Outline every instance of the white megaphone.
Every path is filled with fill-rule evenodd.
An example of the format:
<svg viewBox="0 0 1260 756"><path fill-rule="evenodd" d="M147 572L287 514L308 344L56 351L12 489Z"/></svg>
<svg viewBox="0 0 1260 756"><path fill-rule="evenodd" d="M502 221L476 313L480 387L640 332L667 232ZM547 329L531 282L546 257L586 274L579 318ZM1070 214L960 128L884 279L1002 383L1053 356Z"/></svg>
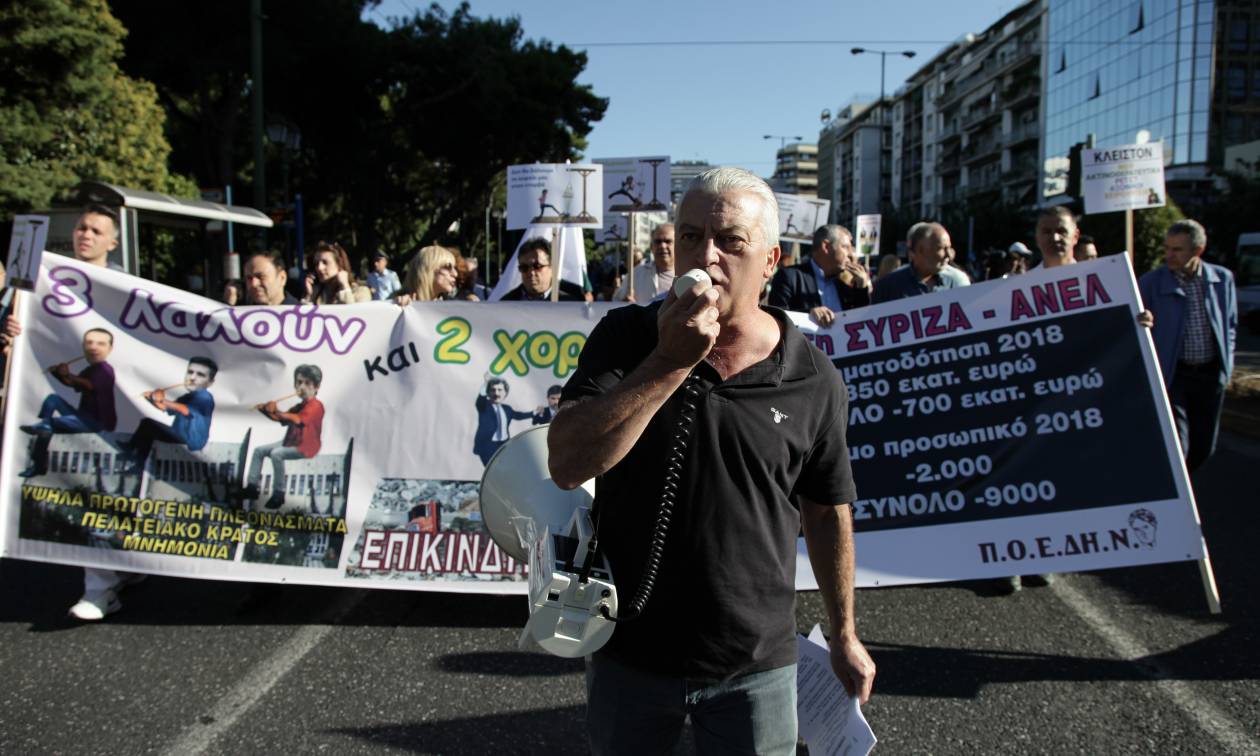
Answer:
<svg viewBox="0 0 1260 756"><path fill-rule="evenodd" d="M594 534L590 514L593 499L592 480L571 491L561 490L551 478L548 468L547 425L532 428L510 439L496 452L485 468L480 489L480 508L484 522L494 542L506 553L529 566L529 617L520 639L521 648L528 647L531 640L553 655L569 658L584 656L601 648L611 636L617 611L617 594L610 569L603 555L589 548Z"/></svg>

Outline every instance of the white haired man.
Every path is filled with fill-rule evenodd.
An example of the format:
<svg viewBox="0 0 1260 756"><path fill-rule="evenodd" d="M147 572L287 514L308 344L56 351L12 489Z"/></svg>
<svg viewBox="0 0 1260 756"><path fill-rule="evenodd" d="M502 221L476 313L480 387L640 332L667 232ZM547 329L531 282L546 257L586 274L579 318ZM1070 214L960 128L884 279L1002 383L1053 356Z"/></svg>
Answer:
<svg viewBox="0 0 1260 756"><path fill-rule="evenodd" d="M1165 238L1165 266L1144 274L1138 283L1143 302L1154 318L1152 333L1187 469L1192 472L1202 465L1214 451L1225 392L1233 367L1238 317L1234 278L1228 269L1202 261L1208 238L1203 226L1194 220L1183 220L1170 225Z"/></svg>
<svg viewBox="0 0 1260 756"><path fill-rule="evenodd" d="M678 506L662 546L654 590L638 618L620 623L607 646L591 656L587 666L588 730L593 753L669 753L690 715L699 752L796 753L794 575L796 537L802 525L830 622L832 668L854 696L868 699L876 668L856 633L853 605L854 560L850 503L855 495L846 443L847 392L836 370L779 309L758 307L759 297L779 258L777 203L767 183L742 169L716 168L694 178L681 199L676 219L678 270L704 269L713 281L649 306L613 309L595 328L563 393L562 410L551 424L549 462L554 481L568 489L597 477L598 535L625 597L623 616L637 585L656 570L645 566L653 532L670 450L682 422L689 437L684 463L670 475Z"/></svg>

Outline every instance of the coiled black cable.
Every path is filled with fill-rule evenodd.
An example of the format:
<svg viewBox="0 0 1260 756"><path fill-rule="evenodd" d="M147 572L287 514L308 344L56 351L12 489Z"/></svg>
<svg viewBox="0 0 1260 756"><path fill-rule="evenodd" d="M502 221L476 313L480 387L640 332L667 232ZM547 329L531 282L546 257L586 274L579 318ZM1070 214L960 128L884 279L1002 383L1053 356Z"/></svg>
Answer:
<svg viewBox="0 0 1260 756"><path fill-rule="evenodd" d="M657 512L657 517L640 581L634 596L625 610L616 617L612 617L605 603L599 611L604 618L616 622L632 621L641 614L652 593L663 558L666 541L685 462L689 439L697 412L697 402L701 393L698 376L692 372L683 385L682 405L666 464L666 470Z"/></svg>

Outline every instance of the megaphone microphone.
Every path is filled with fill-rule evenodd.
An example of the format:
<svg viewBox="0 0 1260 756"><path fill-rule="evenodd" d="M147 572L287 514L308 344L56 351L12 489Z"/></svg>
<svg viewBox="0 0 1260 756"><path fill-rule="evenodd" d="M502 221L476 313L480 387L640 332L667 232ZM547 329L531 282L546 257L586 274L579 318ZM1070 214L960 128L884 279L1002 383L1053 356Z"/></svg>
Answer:
<svg viewBox="0 0 1260 756"><path fill-rule="evenodd" d="M519 641L523 649L534 643L556 656L572 658L588 655L602 647L612 635L618 607L616 585L605 557L595 548L596 540L590 512L593 496L591 481L572 491L561 490L551 479L547 462L547 428L544 424L514 436L498 450L487 465L481 482L480 505L483 519L492 539L506 554L529 566L529 617Z"/></svg>
<svg viewBox="0 0 1260 756"><path fill-rule="evenodd" d="M609 564L597 547L598 540L591 516L594 493L591 480L568 492L553 482L548 468L547 425L534 427L512 438L497 450L485 468L480 489L480 509L491 538L506 554L529 566L529 618L519 640L523 649L534 643L554 655L571 658L592 654L610 639L616 623L638 618L650 598L664 555L665 545L701 392L698 377L694 372L686 379L674 437L669 449L658 512L639 585L622 615L618 617L618 596ZM712 279L703 269L694 269L677 278L673 289L679 297L700 283L702 292L712 286Z"/></svg>

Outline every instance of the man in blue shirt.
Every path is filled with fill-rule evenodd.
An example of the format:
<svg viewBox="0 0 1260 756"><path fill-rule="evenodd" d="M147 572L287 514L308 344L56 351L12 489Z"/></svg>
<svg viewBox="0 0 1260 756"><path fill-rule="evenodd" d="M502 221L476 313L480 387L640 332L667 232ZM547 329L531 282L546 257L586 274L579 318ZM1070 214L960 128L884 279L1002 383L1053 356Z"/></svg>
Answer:
<svg viewBox="0 0 1260 756"><path fill-rule="evenodd" d="M207 357L197 356L189 360L184 381L185 394L174 401L167 400L164 388L143 393L144 398L159 410L174 416L174 422L169 426L148 418L142 420L125 448L132 462L130 472L137 472L143 469L154 442L182 443L191 451L197 451L205 447L209 439L209 433L215 402L208 389L214 382L218 369L217 362Z"/></svg>
<svg viewBox="0 0 1260 756"><path fill-rule="evenodd" d="M1145 306L1153 316L1152 334L1187 468L1192 473L1214 452L1225 391L1232 371L1238 319L1235 286L1232 274L1225 268L1202 261L1207 239L1204 227L1194 220L1182 220L1170 226L1165 237L1165 267L1150 271L1140 278L1139 287Z"/></svg>
<svg viewBox="0 0 1260 756"><path fill-rule="evenodd" d="M871 301L871 285L868 273L854 255L851 232L845 227L833 224L821 226L815 231L810 259L792 267L781 267L772 280L767 304L792 311L809 313L812 320L825 328L835 321L836 313L868 305Z"/></svg>
<svg viewBox="0 0 1260 756"><path fill-rule="evenodd" d="M886 275L877 282L871 303L877 304L945 289L959 288L971 284L966 274L950 266L952 255L952 243L948 232L941 224L932 222L920 222L912 226L908 231L909 264Z"/></svg>
<svg viewBox="0 0 1260 756"><path fill-rule="evenodd" d="M401 289L401 283L396 272L388 268L388 255L383 251L377 250L372 257L372 269L366 276L367 284L371 291L373 300L378 301L388 301L392 298L394 293Z"/></svg>

